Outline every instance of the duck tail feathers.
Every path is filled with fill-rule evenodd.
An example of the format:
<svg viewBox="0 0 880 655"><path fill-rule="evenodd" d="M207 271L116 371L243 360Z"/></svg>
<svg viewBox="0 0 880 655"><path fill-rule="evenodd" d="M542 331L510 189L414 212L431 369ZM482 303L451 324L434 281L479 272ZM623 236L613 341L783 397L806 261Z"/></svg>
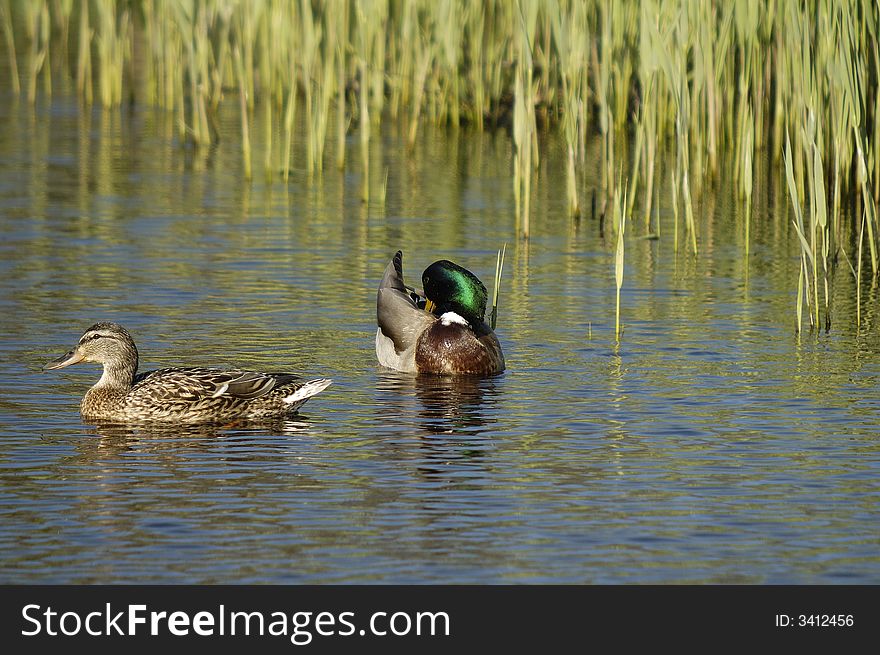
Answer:
<svg viewBox="0 0 880 655"><path fill-rule="evenodd" d="M283 402L289 404L300 403L318 394L332 384L332 379L315 379L304 383L300 386L291 394L282 399Z"/></svg>
<svg viewBox="0 0 880 655"><path fill-rule="evenodd" d="M379 289L392 288L406 293L407 289L403 282L402 259L402 251L398 250L386 268Z"/></svg>

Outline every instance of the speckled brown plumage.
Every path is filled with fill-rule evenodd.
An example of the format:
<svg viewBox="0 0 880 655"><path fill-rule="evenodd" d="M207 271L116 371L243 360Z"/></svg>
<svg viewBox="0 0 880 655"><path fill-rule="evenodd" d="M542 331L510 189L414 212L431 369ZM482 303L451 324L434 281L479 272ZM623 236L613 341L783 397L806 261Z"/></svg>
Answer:
<svg viewBox="0 0 880 655"><path fill-rule="evenodd" d="M75 349L47 365L45 369L59 369L82 361L101 363L104 369L102 377L85 395L81 403L81 414L85 420L129 421L209 422L282 418L294 413L307 400L332 384L328 379L305 380L291 373L265 373L235 369L198 368L168 368L137 374L138 353L131 335L122 327L114 323L97 323L84 333Z"/></svg>

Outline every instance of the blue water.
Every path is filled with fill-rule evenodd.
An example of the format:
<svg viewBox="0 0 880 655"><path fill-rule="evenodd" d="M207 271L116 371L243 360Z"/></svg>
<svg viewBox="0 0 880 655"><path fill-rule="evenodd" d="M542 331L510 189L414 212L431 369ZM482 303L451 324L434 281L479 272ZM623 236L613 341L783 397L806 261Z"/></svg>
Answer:
<svg viewBox="0 0 880 655"><path fill-rule="evenodd" d="M765 583L880 583L880 342L877 287L865 278L860 326L856 328L854 277L841 265L831 281L834 300L832 330L794 332L798 252L781 187L755 203L750 262L743 258L743 231L727 188L705 190L697 207L699 253L688 252L682 226L676 251L671 203L661 196L661 239L647 241L638 222L628 231L620 344L614 336L614 238L590 211L576 222L565 215L563 152L550 138L537 180L530 241L516 240L508 135L425 129L411 154L392 125L373 143L370 202L362 203L360 157L311 181L304 170L304 140L296 141L291 181L242 180L236 139L196 152L165 137L161 113L81 111L61 97L34 110L0 99L0 331L0 581L9 583L184 582L356 583L360 582ZM141 352L141 370L172 365L235 365L332 377L335 384L305 405L297 419L271 425L212 427L84 426L77 403L100 372L90 364L41 374L39 367L72 347L84 329L98 320L115 320L131 330ZM402 247L406 277L413 283L434 259L451 258L477 273L491 289L497 248L508 243L497 330L509 365L504 375L480 380L417 378L382 369L374 360L375 288L391 255ZM387 168L387 196L378 192ZM234 135L237 117L224 117Z"/></svg>

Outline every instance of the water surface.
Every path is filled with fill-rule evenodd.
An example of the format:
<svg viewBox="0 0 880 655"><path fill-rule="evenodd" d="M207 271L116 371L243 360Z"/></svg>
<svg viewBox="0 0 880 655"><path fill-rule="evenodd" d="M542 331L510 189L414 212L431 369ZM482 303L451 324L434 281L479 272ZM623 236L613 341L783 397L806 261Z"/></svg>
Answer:
<svg viewBox="0 0 880 655"><path fill-rule="evenodd" d="M798 249L780 188L759 179L750 262L743 260L743 232L728 188L705 189L698 209L699 255L675 249L671 202L660 196L661 239L648 241L639 222L630 228L622 303L624 338L615 344L613 238L590 212L576 222L566 217L562 149L547 136L528 244L515 239L509 138L502 132L425 130L409 155L400 129L384 125L371 151L370 202L364 204L356 133L345 172L328 166L319 182L306 176L302 138L295 145L296 167L289 182L243 182L236 138L203 152L175 143L168 117L152 110L86 111L60 96L31 108L0 97L0 331L0 581L16 583L168 582L347 583L880 583L880 429L878 289L865 280L861 328L855 328L854 281L843 265L834 276L833 330L794 334ZM291 420L268 425L197 427L83 425L77 403L100 373L90 364L42 374L39 367L73 346L83 330L100 319L128 326L139 346L142 367L230 364L332 377L335 383ZM400 247L411 283L433 259L450 258L475 271L491 287L496 249L509 243L497 330L510 368L497 378L460 380L412 377L380 368L374 359L375 289L390 256ZM238 119L232 114L222 117L233 136ZM597 182L587 170L585 199ZM387 169L388 195L377 193Z"/></svg>

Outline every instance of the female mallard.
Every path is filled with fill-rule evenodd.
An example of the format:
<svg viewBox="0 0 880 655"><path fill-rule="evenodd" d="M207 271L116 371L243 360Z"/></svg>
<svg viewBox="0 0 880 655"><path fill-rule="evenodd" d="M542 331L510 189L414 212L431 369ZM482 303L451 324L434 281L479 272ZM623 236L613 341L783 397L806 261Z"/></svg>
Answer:
<svg viewBox="0 0 880 655"><path fill-rule="evenodd" d="M505 363L500 345L493 331L484 321L487 299L486 288L473 273L447 260L440 260L430 265L422 275L424 300L403 282L402 252L398 251L386 268L377 296L377 319L376 352L380 364L399 371L441 374L491 374L504 371Z"/></svg>
<svg viewBox="0 0 880 655"><path fill-rule="evenodd" d="M102 322L92 326L81 337L75 349L46 365L43 370L60 369L83 361L103 364L103 376L86 394L81 403L81 413L84 419L127 422L133 421L215 422L242 419L278 419L292 414L309 398L319 393L332 383L328 378L305 381L289 373L262 373L235 369L225 370L210 368L168 368L137 374L138 351L132 338L126 329L115 323Z"/></svg>

